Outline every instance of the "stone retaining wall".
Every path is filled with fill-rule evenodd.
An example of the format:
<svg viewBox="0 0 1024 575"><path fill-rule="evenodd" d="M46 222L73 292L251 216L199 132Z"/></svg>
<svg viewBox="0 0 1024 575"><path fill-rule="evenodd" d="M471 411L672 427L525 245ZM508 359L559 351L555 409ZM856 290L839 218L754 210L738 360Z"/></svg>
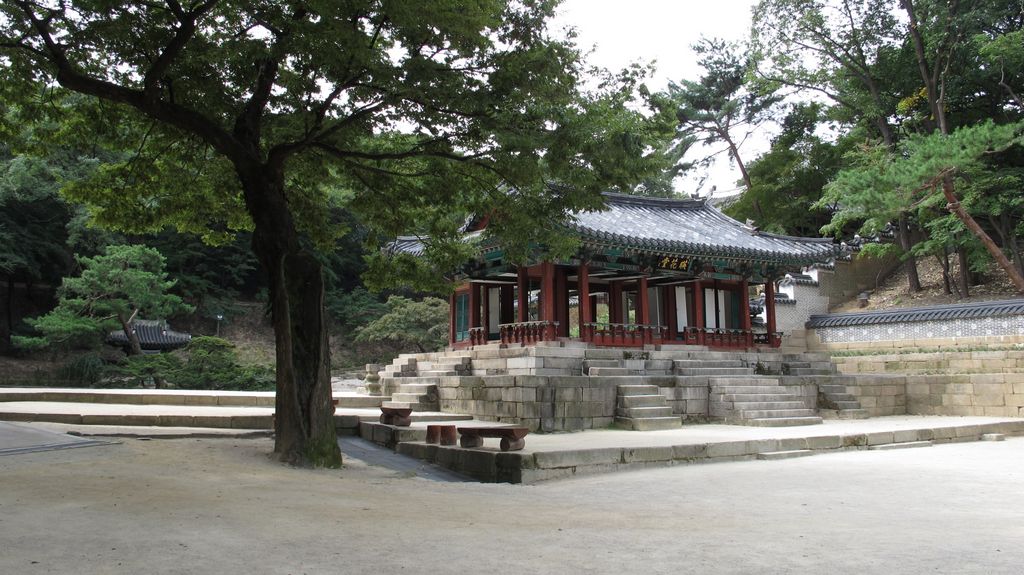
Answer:
<svg viewBox="0 0 1024 575"><path fill-rule="evenodd" d="M440 410L444 412L465 414L484 421L515 423L529 428L533 431L574 431L609 427L614 422L617 398L617 386L626 383L622 377L506 375L502 376L443 377L438 386ZM702 385L689 381L679 384L683 377L671 376L637 376L628 378L628 384L657 385L676 415L697 418L707 417L708 391L706 380Z"/></svg>

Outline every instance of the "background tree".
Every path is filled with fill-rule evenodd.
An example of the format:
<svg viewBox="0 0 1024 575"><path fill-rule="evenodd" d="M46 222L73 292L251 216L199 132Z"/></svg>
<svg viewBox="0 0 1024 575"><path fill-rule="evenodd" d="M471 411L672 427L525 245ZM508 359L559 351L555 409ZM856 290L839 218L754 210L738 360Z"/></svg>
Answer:
<svg viewBox="0 0 1024 575"><path fill-rule="evenodd" d="M420 352L435 351L444 347L448 342L449 304L444 300L428 296L419 301L400 296L391 296L387 302L388 312L364 326L358 331L357 340L368 342L391 342L402 348L414 347Z"/></svg>
<svg viewBox="0 0 1024 575"><path fill-rule="evenodd" d="M678 125L677 141L684 142L684 147L690 149L697 144L713 147L721 145L722 149L713 152L697 163L706 166L719 154L724 152L740 171L745 186L749 189L752 183L740 150L745 140L768 119L768 112L780 99L772 94L760 94L747 89L744 79L748 71L749 61L741 46L716 39L704 39L691 47L698 56L697 62L705 71L698 81L685 80L669 84L667 98L676 106Z"/></svg>
<svg viewBox="0 0 1024 575"><path fill-rule="evenodd" d="M891 210L901 203L923 209L940 201L946 201L945 208L962 222L964 228L974 235L1007 274L1019 292L1024 293L1024 278L955 196L956 177L981 168L987 156L1019 148L1023 143L1024 124L998 125L988 122L975 126L960 128L949 134L916 135L905 140L899 155L890 154L887 150L877 148L864 155L860 167L843 170L828 187L825 201L841 201L845 215L840 214L831 225L852 216L859 218L866 214L867 231L873 231L885 217L885 211L879 209L879 203Z"/></svg>
<svg viewBox="0 0 1024 575"><path fill-rule="evenodd" d="M65 278L58 292L59 299L57 307L49 313L30 321L33 327L41 333L46 344L88 342L98 346L111 329L121 329L129 342L128 355L142 355L142 350L132 324L139 314L162 319L174 314L192 311L178 296L167 292L175 283L167 279L162 256L157 250L143 246L109 246L105 254L94 257L78 257L77 260L82 269L81 276ZM43 342L38 338L17 338L21 345L36 347Z"/></svg>
<svg viewBox="0 0 1024 575"><path fill-rule="evenodd" d="M723 209L727 214L741 221L753 218L760 228L770 232L802 236L816 236L831 219L831 207L814 207L822 195L824 187L835 175L842 166L843 156L853 145L853 138L845 137L836 142L824 141L816 132L819 127L821 104L798 104L793 106L783 120L781 133L772 140L770 150L749 164L751 186L734 202ZM760 207L760 215L755 208L755 204Z"/></svg>
<svg viewBox="0 0 1024 575"><path fill-rule="evenodd" d="M98 222L138 233L171 224L188 231L253 228L253 249L267 275L277 347L276 454L296 464L340 465L332 417L322 266L314 248L329 246L336 232L325 222L335 189L352 190L352 205L372 230L369 245L379 245L416 222L433 240L428 252L445 270L467 253L458 238L458 213L493 213L489 229L523 248L532 240L564 253L570 246L549 224L573 209L599 207L601 190L633 187L653 166L642 131L634 131L640 114L625 105L632 80L605 85L589 97L579 92L579 53L571 44L551 38L545 25L557 2L488 0L467 4L436 0L418 2L257 4L212 0L122 3L82 0L44 6L29 0L6 0L0 4L0 76L7 92L23 101L41 98L54 85L97 98L75 109L79 133L115 141L135 155L100 169L94 178L69 190L71 196L89 203Z"/></svg>

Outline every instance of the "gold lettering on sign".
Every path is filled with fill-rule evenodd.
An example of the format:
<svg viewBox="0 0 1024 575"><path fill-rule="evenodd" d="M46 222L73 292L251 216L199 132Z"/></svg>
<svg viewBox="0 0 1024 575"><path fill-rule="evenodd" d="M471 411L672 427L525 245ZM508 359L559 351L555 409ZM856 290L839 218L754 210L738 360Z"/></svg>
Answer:
<svg viewBox="0 0 1024 575"><path fill-rule="evenodd" d="M665 255L658 263L658 267L664 269L687 271L690 264L689 258L670 257Z"/></svg>

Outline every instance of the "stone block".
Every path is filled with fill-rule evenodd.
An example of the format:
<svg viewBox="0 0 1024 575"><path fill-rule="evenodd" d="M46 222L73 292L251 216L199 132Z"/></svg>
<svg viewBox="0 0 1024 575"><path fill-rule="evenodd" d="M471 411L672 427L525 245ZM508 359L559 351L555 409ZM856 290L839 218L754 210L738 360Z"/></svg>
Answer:
<svg viewBox="0 0 1024 575"><path fill-rule="evenodd" d="M514 378L514 385L520 387L539 387L548 385L548 378L544 377L525 375L521 375Z"/></svg>
<svg viewBox="0 0 1024 575"><path fill-rule="evenodd" d="M866 434L867 445L878 445L892 443L894 442L894 432L874 432Z"/></svg>
<svg viewBox="0 0 1024 575"><path fill-rule="evenodd" d="M836 435L828 435L828 436L806 437L807 449L817 450L826 449L837 449L843 447L843 437Z"/></svg>
<svg viewBox="0 0 1024 575"><path fill-rule="evenodd" d="M973 396L960 394L945 394L941 396L942 398L942 406L969 406L973 405Z"/></svg>
<svg viewBox="0 0 1024 575"><path fill-rule="evenodd" d="M538 469L569 467L584 465L607 464L616 464L622 462L622 448L603 448L599 449L585 449L554 452L538 452L533 455Z"/></svg>
<svg viewBox="0 0 1024 575"><path fill-rule="evenodd" d="M700 459L707 457L706 451L708 446L707 444L687 444L685 445L676 445L672 447L673 451L673 458L676 460L688 460L688 461Z"/></svg>
<svg viewBox="0 0 1024 575"><path fill-rule="evenodd" d="M583 392L582 388L576 387L563 387L554 389L554 401L578 402L583 400Z"/></svg>
<svg viewBox="0 0 1024 575"><path fill-rule="evenodd" d="M1001 407L1005 405L1004 396L1001 392L997 394L981 394L973 396L973 405L981 407Z"/></svg>
<svg viewBox="0 0 1024 575"><path fill-rule="evenodd" d="M725 457L747 455L751 453L748 450L748 446L746 441L733 441L729 442L725 442L711 443L707 445L706 454L707 457Z"/></svg>
<svg viewBox="0 0 1024 575"><path fill-rule="evenodd" d="M664 462L674 460L674 451L672 446L662 446L660 447L648 447L626 448L622 450L622 461L625 463L642 462Z"/></svg>

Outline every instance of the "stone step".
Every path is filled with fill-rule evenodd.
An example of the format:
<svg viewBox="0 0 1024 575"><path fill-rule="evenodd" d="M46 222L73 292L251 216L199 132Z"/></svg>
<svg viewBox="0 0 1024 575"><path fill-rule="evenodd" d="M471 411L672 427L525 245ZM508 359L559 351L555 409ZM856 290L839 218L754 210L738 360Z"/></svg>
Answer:
<svg viewBox="0 0 1024 575"><path fill-rule="evenodd" d="M814 425L822 423L822 418L817 416L808 416L804 417L766 418L747 419L739 421L739 424L748 426L769 427L777 427Z"/></svg>
<svg viewBox="0 0 1024 575"><path fill-rule="evenodd" d="M734 395L755 394L759 395L764 394L773 395L783 393L784 388L777 386L737 385L733 386L713 386L710 392L711 395Z"/></svg>
<svg viewBox="0 0 1024 575"><path fill-rule="evenodd" d="M620 395L618 398L618 407L623 408L652 407L658 407L666 405L666 397L659 394L653 395Z"/></svg>
<svg viewBox="0 0 1024 575"><path fill-rule="evenodd" d="M753 374L753 369L741 367L727 368L715 368L702 367L698 368L677 368L675 372L679 375L692 375L723 376L740 376Z"/></svg>
<svg viewBox="0 0 1024 575"><path fill-rule="evenodd" d="M681 417L675 416L671 417L662 417L637 419L618 417L615 418L616 425L625 429L630 429L638 431L648 431L674 429L680 428L682 425Z"/></svg>
<svg viewBox="0 0 1024 575"><path fill-rule="evenodd" d="M391 401L396 402L419 403L429 403L437 401L437 396L430 394L402 393L396 393L391 396Z"/></svg>
<svg viewBox="0 0 1024 575"><path fill-rule="evenodd" d="M636 419L645 419L666 417L670 417L672 413L671 407L666 405L662 406L621 408L616 410L616 416L625 418Z"/></svg>
<svg viewBox="0 0 1024 575"><path fill-rule="evenodd" d="M609 360L621 360L624 356L623 350L610 348L596 348L592 349L586 349L584 352L584 359Z"/></svg>
<svg viewBox="0 0 1024 575"><path fill-rule="evenodd" d="M622 376L635 375L637 371L635 371L620 367L595 367L588 370L588 375L592 377L599 376Z"/></svg>
<svg viewBox="0 0 1024 575"><path fill-rule="evenodd" d="M872 445L867 448L870 450L888 450L923 447L931 447L934 443L931 441L915 441L911 442L904 442Z"/></svg>
<svg viewBox="0 0 1024 575"><path fill-rule="evenodd" d="M980 436L981 441L1005 441L1005 435L1001 433L985 433Z"/></svg>
<svg viewBox="0 0 1024 575"><path fill-rule="evenodd" d="M434 369L428 370L422 370L418 372L420 377L447 377L456 376L460 374L456 370Z"/></svg>
<svg viewBox="0 0 1024 575"><path fill-rule="evenodd" d="M838 411L838 419L866 419L870 417L869 412L865 409L857 408L855 409L842 409Z"/></svg>
<svg viewBox="0 0 1024 575"><path fill-rule="evenodd" d="M741 419L751 420L756 419L764 419L768 418L779 419L816 416L814 410L805 408L781 409L740 409L736 410Z"/></svg>
<svg viewBox="0 0 1024 575"><path fill-rule="evenodd" d="M738 403L753 402L766 402L793 401L796 396L786 393L754 393L732 394L725 393L721 394L721 401ZM716 393L711 395L720 395Z"/></svg>
<svg viewBox="0 0 1024 575"><path fill-rule="evenodd" d="M744 362L740 360L710 360L688 359L678 359L673 361L674 365L678 368L745 368Z"/></svg>
<svg viewBox="0 0 1024 575"><path fill-rule="evenodd" d="M617 385L617 394L620 396L655 395L660 395L658 386L652 385Z"/></svg>
<svg viewBox="0 0 1024 575"><path fill-rule="evenodd" d="M709 377L708 382L712 387L723 386L770 386L778 388L780 380L776 377L751 376L742 378L734 377Z"/></svg>
<svg viewBox="0 0 1024 575"><path fill-rule="evenodd" d="M437 385L436 383L415 381L417 382L401 383L399 387L399 392L404 393L420 393L424 394L434 392L436 393Z"/></svg>
<svg viewBox="0 0 1024 575"><path fill-rule="evenodd" d="M595 368L617 368L622 366L620 360L614 359L585 359L583 362L583 368L585 372L589 372L590 369Z"/></svg>
<svg viewBox="0 0 1024 575"><path fill-rule="evenodd" d="M737 410L781 410L804 409L808 409L806 404L803 401L793 400L787 401L768 401L760 402L756 401L750 402L733 402L733 409Z"/></svg>
<svg viewBox="0 0 1024 575"><path fill-rule="evenodd" d="M760 453L756 456L758 460L780 460L808 456L813 454L813 450L807 449L799 449L797 450L793 450L769 452Z"/></svg>
<svg viewBox="0 0 1024 575"><path fill-rule="evenodd" d="M787 374L793 376L803 376L826 375L832 373L831 370L815 368L792 368L788 370Z"/></svg>

